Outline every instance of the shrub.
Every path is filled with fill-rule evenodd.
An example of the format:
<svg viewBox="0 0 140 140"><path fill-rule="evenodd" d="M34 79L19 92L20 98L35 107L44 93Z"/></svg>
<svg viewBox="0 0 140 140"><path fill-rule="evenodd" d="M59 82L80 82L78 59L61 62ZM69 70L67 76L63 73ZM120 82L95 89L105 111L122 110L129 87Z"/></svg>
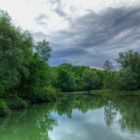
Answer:
<svg viewBox="0 0 140 140"><path fill-rule="evenodd" d="M52 86L47 86L49 87L40 88L42 89L38 89L34 90L37 92L31 93L30 94L29 99L32 100L30 101L34 103L39 102L52 101L56 99L58 95L59 92L60 94L60 91Z"/></svg>
<svg viewBox="0 0 140 140"><path fill-rule="evenodd" d="M126 69L122 69L119 74L120 74L119 83L119 85L120 89L125 90L134 90L138 89L139 84L138 80L138 76L137 73L133 72L130 68L124 68Z"/></svg>
<svg viewBox="0 0 140 140"><path fill-rule="evenodd" d="M21 98L17 96L16 97L14 96L12 97L7 98L9 99L5 99L6 102L9 107L9 108L14 109L22 109L27 107L28 105L26 101Z"/></svg>
<svg viewBox="0 0 140 140"><path fill-rule="evenodd" d="M5 96L4 91L4 87L0 82L0 97L4 97Z"/></svg>
<svg viewBox="0 0 140 140"><path fill-rule="evenodd" d="M30 93L29 98L29 100L33 103L37 103L47 101L47 94L45 93L43 93L39 91L39 92Z"/></svg>
<svg viewBox="0 0 140 140"><path fill-rule="evenodd" d="M8 116L11 112L11 111L8 106L4 101L5 100L0 99L0 116Z"/></svg>
<svg viewBox="0 0 140 140"><path fill-rule="evenodd" d="M52 86L49 86L45 88L45 90L47 94L47 99L50 101L57 99L57 98L60 94L62 92L58 89Z"/></svg>

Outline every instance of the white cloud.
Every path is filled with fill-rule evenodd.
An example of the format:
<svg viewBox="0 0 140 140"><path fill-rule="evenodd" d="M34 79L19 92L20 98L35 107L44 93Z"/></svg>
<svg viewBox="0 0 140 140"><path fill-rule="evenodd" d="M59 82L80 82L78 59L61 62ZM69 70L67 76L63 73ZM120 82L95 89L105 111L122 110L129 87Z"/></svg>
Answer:
<svg viewBox="0 0 140 140"><path fill-rule="evenodd" d="M37 16L42 13L45 14L51 18L47 21L46 22L48 23L48 27L46 30L46 32L53 31L68 27L68 24L66 20L61 17L60 17L52 10L57 6L51 0L47 0L49 1L47 3L46 0L0 0L0 8L4 10L8 11L15 23L16 23L21 26L25 29L37 31L44 31L44 28L40 27L40 26L35 24L33 19ZM61 0L61 5L66 13L66 14L72 18L76 18L78 16L85 14L87 11L87 9L90 9L96 12L100 12L99 11L107 8L108 7L113 7L128 6L132 6L137 4L138 2L138 0L85 0Z"/></svg>
<svg viewBox="0 0 140 140"><path fill-rule="evenodd" d="M0 9L6 10L10 15L12 19L15 24L20 26L24 29L30 30L33 34L37 34L34 36L36 40L42 39L46 39L52 43L56 45L52 46L54 51L58 50L62 50L67 48L70 46L71 48L78 47L72 44L72 41L66 47L66 42L70 42L71 41L73 37L73 33L63 39L63 34L61 38L60 39L60 35L61 31L64 31L69 32L73 30L75 30L76 26L73 27L70 26L74 21L80 17L81 17L86 14L87 16L90 12L94 11L96 15L102 15L103 11L110 7L112 8L125 7L134 7L139 5L140 1L138 0L0 0ZM81 34L75 33L74 34L78 36L75 36L75 40L73 41L76 45L78 39L79 40L84 40L84 34L82 39ZM47 18L44 18L40 23L44 23L43 24L39 24L39 22L35 21L39 15L46 15ZM102 54L103 46L102 49L98 49L98 53L94 47L92 52L90 49L91 55L96 54ZM84 64L88 64L87 63L87 60L91 61L90 60L88 56L82 54L83 61L82 62L80 58L79 60L79 64L84 61L86 61ZM119 35L112 39L110 43L114 42L125 35L124 33L120 33ZM87 30L82 33L86 34L86 32L88 32L87 28L89 28L89 24L86 29ZM83 20L77 26L82 25ZM97 41L100 41L101 36L96 37L100 39ZM75 63L75 59L74 59L70 61L74 61ZM38 37L40 33L41 37ZM90 18L94 18L94 15L93 17ZM93 24L96 23L95 21Z"/></svg>

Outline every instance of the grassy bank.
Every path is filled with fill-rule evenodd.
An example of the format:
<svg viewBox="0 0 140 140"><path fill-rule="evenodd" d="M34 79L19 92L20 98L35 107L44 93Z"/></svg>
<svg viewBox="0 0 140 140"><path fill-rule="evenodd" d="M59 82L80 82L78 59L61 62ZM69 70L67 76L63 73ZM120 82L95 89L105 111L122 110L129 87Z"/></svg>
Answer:
<svg viewBox="0 0 140 140"><path fill-rule="evenodd" d="M126 90L128 91L124 90L116 90L106 89L103 89L99 90L92 90L91 89L90 94L105 95L116 95L114 96L118 95L127 96L127 95L132 96L140 96L140 90L128 90L130 91Z"/></svg>

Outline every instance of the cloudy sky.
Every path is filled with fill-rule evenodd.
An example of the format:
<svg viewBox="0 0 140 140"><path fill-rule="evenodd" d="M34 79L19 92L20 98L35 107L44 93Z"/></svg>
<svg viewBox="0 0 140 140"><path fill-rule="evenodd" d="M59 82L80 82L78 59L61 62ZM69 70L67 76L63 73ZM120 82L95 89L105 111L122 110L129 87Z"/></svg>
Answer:
<svg viewBox="0 0 140 140"><path fill-rule="evenodd" d="M75 65L86 65L98 67L102 66L105 60L109 59L113 62L114 59L117 55L120 52L132 49L140 52L140 0L0 0L0 9L6 10L12 18L14 23L18 26L20 26L24 29L30 31L33 36L35 41L41 40L45 39L50 42L50 46L53 48L52 56L50 60L50 65L57 65L63 63L71 63Z"/></svg>

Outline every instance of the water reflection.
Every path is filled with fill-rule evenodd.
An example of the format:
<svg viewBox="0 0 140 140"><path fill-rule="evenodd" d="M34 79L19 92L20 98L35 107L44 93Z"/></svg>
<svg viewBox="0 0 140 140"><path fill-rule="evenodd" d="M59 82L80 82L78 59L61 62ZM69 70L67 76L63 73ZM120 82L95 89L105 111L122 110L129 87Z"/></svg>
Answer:
<svg viewBox="0 0 140 140"><path fill-rule="evenodd" d="M107 104L106 106L105 104L104 111L105 121L108 126L112 126L110 125L114 123L113 122L117 114L117 111L114 105L113 106L113 102L109 100Z"/></svg>
<svg viewBox="0 0 140 140"><path fill-rule="evenodd" d="M48 106L42 105L39 107L40 106L35 106L29 109L21 111L17 111L13 113L10 117L1 119L0 122L0 140L49 140L48 131L53 129L51 127L57 124L55 119L49 115L51 110L50 105ZM41 106L41 110L40 108Z"/></svg>
<svg viewBox="0 0 140 140"><path fill-rule="evenodd" d="M0 119L0 140L94 140L109 140L107 139L116 140L136 140L140 139L140 98L136 97L125 97L115 96L111 97L109 96L85 95L87 94L82 95L76 94L78 95L68 95L64 97L60 100L54 103L50 104L43 104L37 105L25 110L19 111L15 111L12 115L7 118Z"/></svg>

